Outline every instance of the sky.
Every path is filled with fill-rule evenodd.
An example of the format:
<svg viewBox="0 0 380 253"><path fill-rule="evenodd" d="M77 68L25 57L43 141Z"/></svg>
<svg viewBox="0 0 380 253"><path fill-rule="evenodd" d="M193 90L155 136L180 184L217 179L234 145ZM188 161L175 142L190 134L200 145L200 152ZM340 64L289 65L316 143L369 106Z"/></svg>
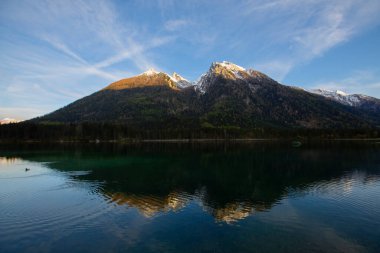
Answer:
<svg viewBox="0 0 380 253"><path fill-rule="evenodd" d="M117 80L139 74L150 68L169 73L176 72L188 79L194 81L209 68L212 62L226 60L247 68L252 68L265 73L283 84L298 86L307 89L315 88L338 89L350 93L360 93L380 98L380 0L245 0L239 1L207 0L124 0L116 1L90 0L1 0L0 5L0 119L7 117L23 120L46 114L100 89Z"/></svg>

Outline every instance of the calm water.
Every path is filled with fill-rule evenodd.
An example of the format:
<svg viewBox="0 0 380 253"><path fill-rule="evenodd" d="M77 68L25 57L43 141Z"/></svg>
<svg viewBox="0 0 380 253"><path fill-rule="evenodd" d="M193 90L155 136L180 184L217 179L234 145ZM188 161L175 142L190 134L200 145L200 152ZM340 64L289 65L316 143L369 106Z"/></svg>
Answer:
<svg viewBox="0 0 380 253"><path fill-rule="evenodd" d="M356 144L352 143L305 145L299 148L292 148L289 144L256 143L243 145L183 145L101 146L38 146L0 147L0 252L243 252L380 252L380 143Z"/></svg>

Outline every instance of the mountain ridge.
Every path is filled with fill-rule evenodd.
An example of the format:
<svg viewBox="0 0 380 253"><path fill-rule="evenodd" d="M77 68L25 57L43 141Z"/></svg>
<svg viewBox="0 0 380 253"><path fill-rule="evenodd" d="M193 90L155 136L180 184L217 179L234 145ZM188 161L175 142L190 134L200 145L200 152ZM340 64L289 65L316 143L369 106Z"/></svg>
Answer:
<svg viewBox="0 0 380 253"><path fill-rule="evenodd" d="M229 61L223 61L221 62L213 62L207 72L203 74L195 81L190 81L186 79L179 74L175 72L171 75L165 72L158 71L152 68L138 75L118 80L103 88L102 90L107 89L116 89L131 88L155 85L161 85L165 84L172 88L186 88L192 86L199 91L203 91L206 87L202 87L205 79L211 74L221 75L229 79L243 79L250 76L259 80L262 79L274 80L265 74L253 69L246 69ZM302 89L308 92L330 98L347 105L354 106L358 104L360 99L369 98L379 99L363 94L349 94L339 90L332 90L319 88L307 90L297 86L291 86L293 88ZM143 77L151 77L151 81L149 78L144 79ZM157 78L157 76L165 78ZM127 85L131 83L130 87Z"/></svg>
<svg viewBox="0 0 380 253"><path fill-rule="evenodd" d="M112 83L101 90L118 90L130 88L135 88L139 87L152 86L166 85L174 89L178 89L177 82L185 82L185 79L175 73L175 76L171 76L163 72L158 72L153 69L149 69L149 70L139 75L123 79L117 81Z"/></svg>
<svg viewBox="0 0 380 253"><path fill-rule="evenodd" d="M309 92L323 96L327 98L335 101L344 105L357 108L362 111L366 112L370 112L376 116L380 118L380 99L366 95L362 94L349 94L339 90L334 91L325 89L314 89Z"/></svg>
<svg viewBox="0 0 380 253"><path fill-rule="evenodd" d="M157 128L162 127L185 128L208 128L229 127L243 129L248 129L260 127L315 128L360 128L377 127L380 123L380 116L376 103L373 110L360 109L346 105L312 92L283 85L264 74L252 69L246 69L230 62L213 62L208 71L200 77L197 82L190 82L176 73L172 75L153 70L149 70L139 75L114 82L97 92L74 102L54 112L32 120L36 122L117 122L140 128Z"/></svg>

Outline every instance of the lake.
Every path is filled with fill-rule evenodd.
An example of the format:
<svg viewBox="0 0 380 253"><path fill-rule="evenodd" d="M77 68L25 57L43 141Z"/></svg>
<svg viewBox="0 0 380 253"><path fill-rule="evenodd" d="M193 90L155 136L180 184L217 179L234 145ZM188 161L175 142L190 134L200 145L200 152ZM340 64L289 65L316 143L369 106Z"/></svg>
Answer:
<svg viewBox="0 0 380 253"><path fill-rule="evenodd" d="M215 144L167 144L159 143L128 145L95 144L79 145L42 145L32 144L24 145L0 146L0 252L237 252L380 252L380 143L371 142L345 142L311 143L295 148L290 143L258 142L236 144L222 142Z"/></svg>

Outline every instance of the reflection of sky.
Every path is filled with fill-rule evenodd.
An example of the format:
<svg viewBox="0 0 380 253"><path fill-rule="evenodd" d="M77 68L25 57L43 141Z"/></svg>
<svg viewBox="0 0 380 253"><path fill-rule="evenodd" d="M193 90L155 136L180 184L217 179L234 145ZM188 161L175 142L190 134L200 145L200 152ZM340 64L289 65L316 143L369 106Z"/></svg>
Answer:
<svg viewBox="0 0 380 253"><path fill-rule="evenodd" d="M282 201L281 205L276 206L268 213L264 215L259 214L256 218L259 220L276 227L281 230L290 231L298 230L301 235L302 233L302 240L307 241L309 246L308 251L318 251L318 245L323 245L332 251L343 252L365 252L365 248L354 240L350 240L344 232L345 230L335 226L329 222L318 216L326 210L321 211L317 211L317 208L322 209L327 208L319 200L317 205L312 205L314 209L312 213L307 206L309 202L307 199L305 203L299 199L286 199ZM330 213L330 218L335 217L336 214Z"/></svg>

